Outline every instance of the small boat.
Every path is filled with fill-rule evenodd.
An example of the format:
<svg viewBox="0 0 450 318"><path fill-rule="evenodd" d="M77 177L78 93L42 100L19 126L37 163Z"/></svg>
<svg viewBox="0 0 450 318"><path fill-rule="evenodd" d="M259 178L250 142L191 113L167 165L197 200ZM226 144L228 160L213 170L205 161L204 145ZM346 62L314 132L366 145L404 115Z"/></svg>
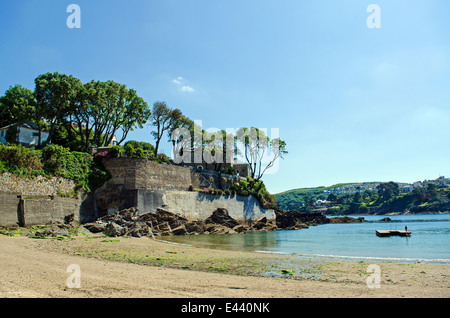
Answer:
<svg viewBox="0 0 450 318"><path fill-rule="evenodd" d="M397 236L409 237L411 236L411 232L404 230L376 230L376 235L380 237Z"/></svg>

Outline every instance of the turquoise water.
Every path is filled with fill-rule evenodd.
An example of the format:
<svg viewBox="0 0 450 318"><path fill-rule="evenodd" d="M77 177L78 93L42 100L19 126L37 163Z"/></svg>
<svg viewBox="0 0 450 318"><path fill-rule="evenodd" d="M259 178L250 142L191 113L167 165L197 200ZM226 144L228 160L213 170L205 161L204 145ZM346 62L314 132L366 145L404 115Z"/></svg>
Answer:
<svg viewBox="0 0 450 318"><path fill-rule="evenodd" d="M289 231L284 230L271 232L250 233L238 235L205 235L172 237L170 241L204 247L276 253L284 253L300 255L355 259L369 259L414 262L422 261L429 262L450 263L450 214L440 214L438 215L407 215L389 216L392 222L376 222L385 216L363 216L366 220L372 222L341 224L328 224L313 226L308 229ZM374 230L405 229L405 224L411 232L411 237L377 237Z"/></svg>

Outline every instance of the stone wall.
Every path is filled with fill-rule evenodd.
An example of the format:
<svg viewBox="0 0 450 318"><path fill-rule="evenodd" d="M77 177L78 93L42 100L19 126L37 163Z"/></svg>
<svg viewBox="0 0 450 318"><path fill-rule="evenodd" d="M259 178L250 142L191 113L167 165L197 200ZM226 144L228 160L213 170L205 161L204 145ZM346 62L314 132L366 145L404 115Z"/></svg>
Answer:
<svg viewBox="0 0 450 318"><path fill-rule="evenodd" d="M191 175L192 170L190 168L172 165L166 165L144 159L122 158L111 158L102 161L113 177L106 184L122 185L126 189L166 190L188 190L190 185L192 184Z"/></svg>
<svg viewBox="0 0 450 318"><path fill-rule="evenodd" d="M17 195L18 194L4 192L0 192L0 226L11 226L18 225L19 221L19 204L20 200Z"/></svg>
<svg viewBox="0 0 450 318"><path fill-rule="evenodd" d="M110 158L102 161L113 177L107 183L107 185L119 185L126 189L164 190L170 190L187 191L191 185L195 188L199 188L211 186L221 190L229 189L235 183L242 179L240 177L223 174L221 175L213 171L202 171L196 172L193 168L173 165L160 164L156 162L144 159L132 158Z"/></svg>
<svg viewBox="0 0 450 318"><path fill-rule="evenodd" d="M96 219L97 215L93 198L84 193L80 193L74 196L74 191L75 183L71 180L57 177L49 178L41 176L34 178L26 178L7 173L0 174L0 226L13 226L17 225L24 226L39 224L45 224L52 221L63 221L64 217L70 214L74 214L76 220L82 222L87 222ZM72 196L60 196L68 194Z"/></svg>
<svg viewBox="0 0 450 318"><path fill-rule="evenodd" d="M36 178L26 178L11 174L12 173L7 173L0 174L0 192L11 192L24 195L33 196L49 196L58 194L67 194L73 192L75 185L74 181L58 177L49 178L41 176L37 176Z"/></svg>
<svg viewBox="0 0 450 318"><path fill-rule="evenodd" d="M65 216L73 214L75 220L83 223L95 220L97 217L94 206L94 201L92 197L85 194L80 194L75 197L23 196L10 192L0 192L0 226L26 226L42 224L46 224L52 221L63 221Z"/></svg>

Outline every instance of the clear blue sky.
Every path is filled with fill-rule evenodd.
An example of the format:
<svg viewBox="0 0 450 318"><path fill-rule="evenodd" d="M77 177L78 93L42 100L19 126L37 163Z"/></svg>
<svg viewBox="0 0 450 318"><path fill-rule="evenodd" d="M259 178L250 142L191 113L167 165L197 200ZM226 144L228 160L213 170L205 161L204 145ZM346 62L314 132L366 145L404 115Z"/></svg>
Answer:
<svg viewBox="0 0 450 318"><path fill-rule="evenodd" d="M237 128L243 126L280 129L280 138L286 141L289 153L280 164L278 172L263 178L269 190L274 193L294 188L330 185L340 182L385 181L411 182L450 174L450 2L446 0L339 0L226 0L140 0L124 1L2 0L0 6L0 95L11 85L21 84L33 90L35 78L40 74L54 71L73 75L85 82L92 80L113 80L134 89L151 105L156 101L166 101L169 106L180 108L189 118L203 121L203 128ZM369 29L365 23L369 15L365 10L370 3L378 4L381 9L381 29ZM66 7L73 2L81 7L81 29L68 29ZM150 127L130 133L129 138L151 142ZM164 153L170 154L170 145L163 145Z"/></svg>

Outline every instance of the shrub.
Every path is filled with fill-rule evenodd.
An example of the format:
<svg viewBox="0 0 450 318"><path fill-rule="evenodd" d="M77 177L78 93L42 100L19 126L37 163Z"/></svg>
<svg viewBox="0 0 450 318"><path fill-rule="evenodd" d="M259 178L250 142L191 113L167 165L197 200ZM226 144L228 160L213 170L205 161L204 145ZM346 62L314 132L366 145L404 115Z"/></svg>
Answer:
<svg viewBox="0 0 450 318"><path fill-rule="evenodd" d="M119 158L124 156L124 150L120 145L116 145L111 148L110 155L113 158Z"/></svg>
<svg viewBox="0 0 450 318"><path fill-rule="evenodd" d="M23 173L31 173L33 170L38 171L42 170L43 167L41 159L41 151L37 150L33 148L27 148L20 145L6 146L8 145L0 145L0 161L3 161L3 168L11 172L17 169L23 171Z"/></svg>
<svg viewBox="0 0 450 318"><path fill-rule="evenodd" d="M237 193L240 195L243 196L249 196L249 192L247 190L243 190Z"/></svg>
<svg viewBox="0 0 450 318"><path fill-rule="evenodd" d="M144 158L145 156L144 150L141 148L136 148L135 150L134 157L137 158Z"/></svg>
<svg viewBox="0 0 450 318"><path fill-rule="evenodd" d="M127 141L124 146L130 145L134 147L132 148L140 148L147 152L148 154L153 153L154 153L155 148L152 144L145 142L141 142L133 140L129 140L131 141Z"/></svg>
<svg viewBox="0 0 450 318"><path fill-rule="evenodd" d="M156 156L156 160L161 163L170 163L169 159L165 154L161 153Z"/></svg>
<svg viewBox="0 0 450 318"><path fill-rule="evenodd" d="M124 151L127 157L132 158L133 158L135 150L134 146L132 145L134 144L128 143L124 145Z"/></svg>

